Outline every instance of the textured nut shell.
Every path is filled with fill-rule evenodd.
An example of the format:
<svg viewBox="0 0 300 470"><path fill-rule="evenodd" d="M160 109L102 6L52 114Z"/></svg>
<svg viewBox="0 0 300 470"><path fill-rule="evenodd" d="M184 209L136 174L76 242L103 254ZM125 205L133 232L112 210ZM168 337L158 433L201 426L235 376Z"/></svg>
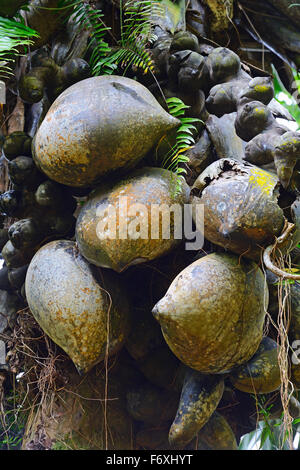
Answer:
<svg viewBox="0 0 300 470"><path fill-rule="evenodd" d="M175 188L175 179L174 174L167 170L156 168L144 168L133 173L127 178L113 186L101 186L91 194L90 198L81 210L77 220L76 233L76 238L81 254L92 263L98 266L111 268L119 272L131 265L155 259L165 254L181 242L171 237L171 239L151 238L150 222L148 228L149 239L133 239L129 235L127 239L119 239L119 196L127 197L128 207L137 203L142 204L146 207L149 219L152 204L164 204L171 205L175 203L182 205L188 202L189 194L189 189L185 182L182 182L182 189L180 193L173 197L172 193ZM99 239L97 231L97 224L103 219L110 204L116 209L117 216L116 220L117 228L116 233L117 237ZM136 221L134 216L128 216L128 223ZM109 226L105 233L107 237L111 233Z"/></svg>
<svg viewBox="0 0 300 470"><path fill-rule="evenodd" d="M278 356L277 343L269 338L264 338L258 350L253 357L244 365L243 365L233 372L230 379L235 388L246 393L261 394L270 393L278 389L281 383L280 370L278 362Z"/></svg>
<svg viewBox="0 0 300 470"><path fill-rule="evenodd" d="M192 190L193 197L192 201L194 205L199 204L204 204L204 223L205 237L212 242L238 254L242 254L247 257L258 260L262 246L267 246L273 241L274 237L280 235L284 222L284 214L277 201L279 195L277 178L272 174L250 164L243 164L232 159L222 159L210 165L197 179Z"/></svg>
<svg viewBox="0 0 300 470"><path fill-rule="evenodd" d="M159 104L151 93L141 84L128 78L116 76L101 76L83 80L70 87L57 98L49 110L37 133L33 143L33 156L38 167L50 178L62 184L78 187L89 186L94 184L105 175L120 168L134 166L168 130L178 127L180 121L168 114Z"/></svg>
<svg viewBox="0 0 300 470"><path fill-rule="evenodd" d="M25 288L29 307L35 318L47 335L67 353L73 361L79 371L86 372L95 364L104 359L107 341L107 327L108 323L107 314L109 310L109 322L110 334L109 355L120 349L124 342L128 331L128 306L124 297L119 299L121 294L116 277L110 278L112 273L100 272L101 286L97 281L89 264L77 251L73 242L61 240L48 243L39 250L32 260L27 271ZM112 299L112 305L110 309L110 300L104 289L108 291ZM123 302L120 310L119 302Z"/></svg>
<svg viewBox="0 0 300 470"><path fill-rule="evenodd" d="M201 428L206 424L217 407L222 397L224 389L224 382L221 376L206 376L193 371L189 371L185 379L176 416L169 431L169 442L173 445L181 447L185 447L196 435Z"/></svg>
<svg viewBox="0 0 300 470"><path fill-rule="evenodd" d="M226 372L250 359L256 351L261 341L264 319L269 296L264 281L264 277L261 271L255 263L241 260L236 256L227 254L211 254L198 260L182 271L172 283L164 298L159 301L153 309L153 313L161 325L163 334L169 346L175 355L184 363L190 367L205 373L222 373Z"/></svg>

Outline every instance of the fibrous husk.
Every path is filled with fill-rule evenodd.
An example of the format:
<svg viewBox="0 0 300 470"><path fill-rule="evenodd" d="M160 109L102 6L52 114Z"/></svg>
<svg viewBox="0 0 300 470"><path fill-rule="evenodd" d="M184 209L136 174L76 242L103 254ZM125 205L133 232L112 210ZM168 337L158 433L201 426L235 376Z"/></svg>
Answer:
<svg viewBox="0 0 300 470"><path fill-rule="evenodd" d="M197 179L192 189L191 196L193 204L196 208L197 204L204 204L204 227L206 239L229 250L253 259L259 259L261 247L266 246L272 242L274 237L280 234L284 224L284 214L277 201L279 196L279 184L277 178L271 173L249 164L243 164L235 160L227 159L221 159L208 167Z"/></svg>
<svg viewBox="0 0 300 470"><path fill-rule="evenodd" d="M278 362L278 356L279 352L276 342L266 336L262 341L257 351L249 361L232 372L230 376L230 379L235 388L247 393L262 394L270 393L276 390L280 387L281 381L280 370Z"/></svg>
<svg viewBox="0 0 300 470"><path fill-rule="evenodd" d="M71 362L63 362L63 385L56 390L50 389L45 395L39 407L30 407L30 414L28 418L22 443L22 450L116 450L125 449L129 450L135 448L135 424L126 409L126 383L120 379L118 364L111 366L107 378L105 369L100 364L83 377L79 376Z"/></svg>
<svg viewBox="0 0 300 470"><path fill-rule="evenodd" d="M94 184L106 175L121 168L130 168L136 165L141 159L168 131L179 126L180 121L168 114L159 104L151 93L142 85L136 81L123 77L110 75L90 78L82 81L70 87L59 96L49 110L35 137L33 147L36 164L49 178L65 185L79 187L90 186Z"/></svg>
<svg viewBox="0 0 300 470"><path fill-rule="evenodd" d="M164 338L175 355L185 364L192 368L204 373L224 373L244 363L251 358L258 348L262 338L262 331L268 300L268 291L265 285L264 277L258 266L253 262L241 260L235 255L214 253L197 260L181 272L172 283L164 298L157 303L153 310L154 315L161 325Z"/></svg>
<svg viewBox="0 0 300 470"><path fill-rule="evenodd" d="M166 254L180 243L180 239L176 237L174 226L175 217L171 214L170 236L162 227L162 220L159 220L158 215L150 218L153 206L165 204L168 208L177 203L177 209L181 209L184 203L188 202L189 188L183 180L180 191L176 194L176 176L170 171L159 168L143 168L134 172L130 176L113 185L102 185L90 194L89 199L81 210L77 220L76 233L76 238L81 254L92 263L98 266L111 268L118 272L122 271L132 265L152 260ZM156 229L150 224L157 220L158 235L152 236L152 230Z"/></svg>
<svg viewBox="0 0 300 470"><path fill-rule="evenodd" d="M222 376L206 376L197 372L192 370L188 370L185 379L176 416L169 432L169 442L174 446L183 448L195 437L198 432L207 422L217 407L224 391L224 382Z"/></svg>
<svg viewBox="0 0 300 470"><path fill-rule="evenodd" d="M41 248L32 260L29 266L26 277L26 297L30 310L45 333L68 354L80 372L86 372L97 363L103 360L107 354L111 355L118 351L123 345L129 330L129 306L117 278L113 273L102 271L98 273L98 280L89 263L77 252L74 242L60 240L49 243Z"/></svg>

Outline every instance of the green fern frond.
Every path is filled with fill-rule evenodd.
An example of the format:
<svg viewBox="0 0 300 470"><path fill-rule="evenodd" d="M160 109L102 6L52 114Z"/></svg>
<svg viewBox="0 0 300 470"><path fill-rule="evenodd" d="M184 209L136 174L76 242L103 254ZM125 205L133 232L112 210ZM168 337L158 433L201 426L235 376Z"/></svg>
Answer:
<svg viewBox="0 0 300 470"><path fill-rule="evenodd" d="M91 41L89 46L92 50L90 61L91 70L93 75L108 74L112 74L116 67L112 62L109 57L111 53L111 48L105 39L107 34L111 29L107 26L106 26L103 20L104 15L102 11L91 6L90 4L83 0L61 0L58 4L57 10L69 8L70 10L66 18L66 22L71 17L76 24L80 25L81 29L85 29L90 31L90 35Z"/></svg>
<svg viewBox="0 0 300 470"><path fill-rule="evenodd" d="M181 189L182 180L183 180L186 173L185 165L189 162L189 158L185 154L187 150L191 149L195 143L193 131L197 130L194 124L198 122L202 122L201 119L184 117L186 110L190 107L183 103L183 101L176 97L166 99L169 113L181 121L181 126L177 129L175 145L169 150L162 160L161 166L173 172L177 175L175 191L175 195L179 193Z"/></svg>
<svg viewBox="0 0 300 470"><path fill-rule="evenodd" d="M122 25L121 30L121 36L120 47L128 51L131 51L131 63L126 64L126 68L133 64L136 68L142 69L146 73L148 70L153 71L154 65L153 61L149 52L146 48L157 38L153 33L153 18L162 15L163 10L159 2L155 2L146 0L139 1L133 0L128 0L125 5L123 13L121 10L121 21Z"/></svg>
<svg viewBox="0 0 300 470"><path fill-rule="evenodd" d="M19 49L20 47L26 48L33 44L33 38L38 38L39 36L37 32L27 26L19 19L17 20L0 17L0 79L6 79L13 74L11 65L17 56L22 55Z"/></svg>
<svg viewBox="0 0 300 470"><path fill-rule="evenodd" d="M134 43L139 42L144 45L152 41L153 39L152 33L153 23L153 19L155 16L162 15L163 11L160 4L156 2L144 0L145 1L128 0L124 8L124 18L121 39L122 45L125 46L132 42ZM139 37L142 41L138 41Z"/></svg>
<svg viewBox="0 0 300 470"><path fill-rule="evenodd" d="M94 8L85 1L77 0L61 0L59 4L60 9L68 7L73 7L69 16L72 16L75 22L91 31L91 46L93 49L90 60L90 64L93 75L107 74L111 74L119 67L124 69L124 73L132 66L141 69L146 73L149 69L152 72L154 68L154 64L150 54L146 49L156 38L152 31L153 27L153 18L162 14L162 9L159 3L147 0L138 1L134 0L128 0L124 5L120 0L120 21L121 39L113 50L106 41L105 38L110 29L104 24L102 11Z"/></svg>

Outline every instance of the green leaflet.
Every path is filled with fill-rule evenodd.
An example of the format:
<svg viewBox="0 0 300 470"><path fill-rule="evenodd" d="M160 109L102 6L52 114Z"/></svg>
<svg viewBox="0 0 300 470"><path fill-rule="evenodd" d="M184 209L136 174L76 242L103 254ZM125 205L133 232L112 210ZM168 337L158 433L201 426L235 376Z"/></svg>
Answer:
<svg viewBox="0 0 300 470"><path fill-rule="evenodd" d="M38 33L25 25L20 17L18 20L0 17L0 79L7 79L11 75L13 75L11 68L13 62L17 56L21 55L19 48L23 47L25 49L33 43L33 38L39 37Z"/></svg>
<svg viewBox="0 0 300 470"><path fill-rule="evenodd" d="M181 126L178 128L176 136L176 143L163 158L162 161L161 166L175 173L178 177L176 183L175 193L177 194L181 189L181 183L186 173L185 165L189 162L189 158L185 154L186 151L192 147L195 143L193 135L193 131L197 130L194 124L197 122L202 122L201 119L184 117L186 109L190 108L182 102L183 101L176 97L172 97L167 99L166 100L169 113L173 116L178 118L181 122Z"/></svg>
<svg viewBox="0 0 300 470"><path fill-rule="evenodd" d="M145 48L156 39L152 33L152 18L160 14L162 10L159 3L147 0L138 1L134 0L127 1L124 9L120 0L120 23L121 39L113 49L109 45L105 39L107 34L111 29L105 25L103 18L104 16L101 10L94 9L93 7L80 0L61 0L59 7L64 8L72 6L71 14L74 18L76 22L91 31L91 41L90 45L93 49L90 60L90 64L93 75L108 75L113 73L119 67L123 69L125 74L129 67L134 66L146 72L153 70L154 66L150 53Z"/></svg>
<svg viewBox="0 0 300 470"><path fill-rule="evenodd" d="M290 94L286 89L280 78L278 73L274 66L272 66L274 81L275 99L287 109L296 121L298 125L298 131L300 128L300 111L299 104L295 98L295 97ZM295 81L295 85L297 85L299 91L297 95L300 96L300 78L299 74L295 71L293 71ZM281 100L282 92L286 96L287 100ZM287 101L291 103L289 105Z"/></svg>

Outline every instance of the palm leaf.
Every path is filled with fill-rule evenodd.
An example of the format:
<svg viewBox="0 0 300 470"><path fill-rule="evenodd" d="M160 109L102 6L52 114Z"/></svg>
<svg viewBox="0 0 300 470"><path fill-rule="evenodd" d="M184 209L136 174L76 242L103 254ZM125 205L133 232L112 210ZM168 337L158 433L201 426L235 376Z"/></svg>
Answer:
<svg viewBox="0 0 300 470"><path fill-rule="evenodd" d="M21 55L20 49L23 48L25 53L26 48L33 44L33 38L39 37L38 33L24 24L21 20L17 20L0 17L0 78L5 79L12 75L11 65L17 56Z"/></svg>

